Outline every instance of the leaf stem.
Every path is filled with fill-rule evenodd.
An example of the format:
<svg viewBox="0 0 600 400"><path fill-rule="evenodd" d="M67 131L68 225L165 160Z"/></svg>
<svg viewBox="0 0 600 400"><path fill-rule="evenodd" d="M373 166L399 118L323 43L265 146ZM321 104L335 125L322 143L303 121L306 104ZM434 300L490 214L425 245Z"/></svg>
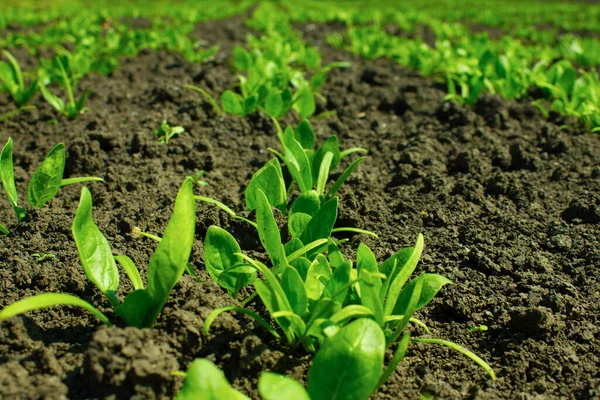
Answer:
<svg viewBox="0 0 600 400"><path fill-rule="evenodd" d="M104 179L99 177L74 177L76 178L72 178L62 179L61 183L61 187L63 187L69 185L87 182L93 181L98 182L104 182Z"/></svg>

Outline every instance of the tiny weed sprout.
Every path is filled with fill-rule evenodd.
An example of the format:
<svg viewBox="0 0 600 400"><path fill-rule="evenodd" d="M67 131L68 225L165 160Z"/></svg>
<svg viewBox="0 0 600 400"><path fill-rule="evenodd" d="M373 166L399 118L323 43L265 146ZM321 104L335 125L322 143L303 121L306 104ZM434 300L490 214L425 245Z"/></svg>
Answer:
<svg viewBox="0 0 600 400"><path fill-rule="evenodd" d="M175 136L185 132L184 128L180 126L170 126L167 120L164 120L161 125L158 129L153 132L158 142L164 144L168 143L171 138Z"/></svg>
<svg viewBox="0 0 600 400"><path fill-rule="evenodd" d="M90 90L86 89L78 99L75 99L73 92L75 82L69 76L66 71L60 58L56 58L57 62L63 84L64 84L67 92L68 100L66 104L61 98L53 94L45 85L40 83L39 86L41 92L44 98L55 110L69 119L74 119L88 109L85 106L86 101L89 94Z"/></svg>
<svg viewBox="0 0 600 400"><path fill-rule="evenodd" d="M4 88L8 91L18 109L23 111L22 107L26 105L37 92L38 85L38 81L35 80L27 86L25 82L22 71L17 60L13 56L12 54L3 49L2 54L8 59L9 63L0 62L0 82Z"/></svg>
<svg viewBox="0 0 600 400"><path fill-rule="evenodd" d="M55 254L41 253L35 253L30 256L37 258L39 262L42 262L49 259L55 258L56 256Z"/></svg>
<svg viewBox="0 0 600 400"><path fill-rule="evenodd" d="M73 222L72 229L82 266L88 278L107 298L114 308L115 313L121 317L128 325L140 328L152 327L172 290L185 270L191 251L194 238L195 218L195 202L193 196L193 182L186 178L176 198L173 213L167 225L164 235L150 261L147 274L147 286L144 288L139 272L131 259L124 255L113 257L109 244L92 219L92 199L89 191L85 186L82 190L79 206ZM69 305L81 307L90 312L106 325L112 324L105 315L89 303L72 295L60 293L46 293L22 299L4 308L0 313L0 321L30 311L57 305ZM119 286L119 272L117 268L116 261L123 267L135 290L127 295L122 303L118 299L116 293Z"/></svg>
<svg viewBox="0 0 600 400"><path fill-rule="evenodd" d="M103 179L98 177L89 177L63 178L66 159L65 149L64 144L60 143L53 148L35 171L31 178L27 191L27 201L31 207L41 208L58 193L61 187L68 185L82 183L92 181L103 181ZM18 195L14 178L13 153L13 143L10 137L0 154L0 178L6 194L19 222L25 217L26 211L23 207L19 206Z"/></svg>

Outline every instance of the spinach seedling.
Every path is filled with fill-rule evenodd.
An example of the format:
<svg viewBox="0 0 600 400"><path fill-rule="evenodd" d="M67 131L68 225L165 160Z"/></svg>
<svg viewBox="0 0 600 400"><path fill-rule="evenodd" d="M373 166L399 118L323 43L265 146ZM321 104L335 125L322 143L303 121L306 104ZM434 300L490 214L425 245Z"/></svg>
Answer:
<svg viewBox="0 0 600 400"><path fill-rule="evenodd" d="M38 86L38 81L34 80L29 86L25 84L25 82L22 71L17 60L7 51L5 50L1 52L9 61L10 63L0 62L0 81L3 87L8 91L19 110L23 110L23 106L28 103L35 94L36 94Z"/></svg>
<svg viewBox="0 0 600 400"><path fill-rule="evenodd" d="M98 177L89 177L63 178L66 156L64 144L58 143L49 153L36 170L32 176L27 191L27 201L32 207L41 208L51 199L57 194L61 187L68 185L81 183L91 181L103 181L103 179ZM19 223L25 217L26 211L23 207L19 206L18 199L18 194L15 183L14 177L13 154L13 143L10 137L0 153L0 178L9 201L14 210Z"/></svg>
<svg viewBox="0 0 600 400"><path fill-rule="evenodd" d="M382 329L376 322L367 318L359 318L342 327L331 326L326 330L328 337L316 354L308 375L308 387L304 388L301 384L290 378L270 372L261 372L258 383L258 390L263 400L293 399L298 400L366 400L380 385L384 371L385 339ZM222 372L211 362L205 359L196 359L188 369L183 386L176 398L178 400L189 400L201 397L207 400L219 400L223 398L245 400L249 398L232 388ZM408 340L401 341L400 358L404 356Z"/></svg>
<svg viewBox="0 0 600 400"><path fill-rule="evenodd" d="M184 128L180 126L170 126L167 120L164 120L161 125L158 129L153 132L159 143L165 144L173 137L180 134L185 132Z"/></svg>
<svg viewBox="0 0 600 400"><path fill-rule="evenodd" d="M145 328L153 326L169 295L183 273L190 255L194 239L195 217L195 206L192 181L188 178L184 181L175 201L174 211L167 225L164 235L150 261L147 274L148 285L144 288L139 272L130 258L124 255L113 257L109 244L92 219L92 201L90 192L85 186L82 190L80 202L73 224L72 229L82 266L88 278L108 299L113 306L115 312L130 326ZM89 303L72 295L61 293L45 293L20 300L4 308L0 313L0 321L29 311L57 305L71 305L80 307L90 312L107 325L112 324L105 315ZM115 260L121 265L130 279L135 290L127 295L122 303L117 299L116 292L119 286L119 274Z"/></svg>
<svg viewBox="0 0 600 400"><path fill-rule="evenodd" d="M68 100L66 104L61 98L55 95L44 85L40 83L39 86L41 92L45 100L58 112L64 115L69 119L73 119L75 118L87 110L85 104L90 91L90 89L86 89L80 97L76 101L73 92L73 83L71 79L68 75L62 63L58 57L57 61L61 76L67 92Z"/></svg>
<svg viewBox="0 0 600 400"><path fill-rule="evenodd" d="M41 253L34 253L30 256L37 258L39 262L42 262L49 259L55 258L56 256L55 254Z"/></svg>

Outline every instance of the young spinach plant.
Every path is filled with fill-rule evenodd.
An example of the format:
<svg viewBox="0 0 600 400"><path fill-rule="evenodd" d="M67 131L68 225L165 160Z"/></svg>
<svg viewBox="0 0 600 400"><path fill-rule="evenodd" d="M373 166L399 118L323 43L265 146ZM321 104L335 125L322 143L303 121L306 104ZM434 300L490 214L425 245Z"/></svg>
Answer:
<svg viewBox="0 0 600 400"><path fill-rule="evenodd" d="M63 99L53 94L45 85L40 83L39 86L41 92L45 100L58 112L64 115L69 119L73 119L83 113L88 109L85 106L90 89L86 89L78 99L75 99L73 92L74 83L67 73L61 61L58 57L57 62L62 80L67 92L68 100L66 104Z"/></svg>
<svg viewBox="0 0 600 400"><path fill-rule="evenodd" d="M28 85L25 82L22 71L17 60L16 60L12 54L3 49L2 54L8 59L9 63L0 62L0 82L4 88L8 91L18 109L22 110L22 107L26 105L37 92L38 82L36 79Z"/></svg>
<svg viewBox="0 0 600 400"><path fill-rule="evenodd" d="M115 313L121 317L128 325L140 328L152 327L165 304L172 290L184 272L193 245L195 224L195 202L193 196L193 182L187 177L178 193L173 213L167 225L164 235L150 261L147 274L147 284L145 288L138 270L131 259L124 255L113 257L109 244L92 219L92 199L89 191L85 186L82 190L80 202L73 224L72 229L82 266L88 278L108 299L114 308ZM4 308L0 313L0 321L31 311L57 305L70 305L80 307L92 313L107 326L111 324L108 318L91 304L72 295L61 293L46 293L22 299ZM127 295L121 304L116 294L119 285L119 274L115 260L123 267L135 290Z"/></svg>
<svg viewBox="0 0 600 400"><path fill-rule="evenodd" d="M31 207L41 208L58 193L61 187L69 185L93 181L105 181L101 178L97 177L89 177L63 178L64 171L66 160L66 156L64 144L58 143L48 154L33 174L29 183L27 191L27 201ZM10 136L0 155L0 178L9 201L14 210L19 223L25 217L26 213L25 208L19 206L18 195L14 177L13 154L13 143Z"/></svg>
<svg viewBox="0 0 600 400"><path fill-rule="evenodd" d="M177 135L184 133L185 129L181 126L170 126L167 120L163 120L162 124L158 129L153 132L159 143L167 144L171 138Z"/></svg>

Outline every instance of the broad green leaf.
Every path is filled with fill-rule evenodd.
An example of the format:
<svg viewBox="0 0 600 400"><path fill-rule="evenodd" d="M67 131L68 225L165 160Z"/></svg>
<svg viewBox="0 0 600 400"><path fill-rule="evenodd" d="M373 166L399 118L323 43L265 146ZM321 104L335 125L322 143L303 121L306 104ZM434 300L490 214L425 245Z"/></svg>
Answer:
<svg viewBox="0 0 600 400"><path fill-rule="evenodd" d="M329 238L337 218L338 204L338 198L334 197L326 202L313 217L309 222L300 237L300 240L304 243L312 242L316 240Z"/></svg>
<svg viewBox="0 0 600 400"><path fill-rule="evenodd" d="M81 193L80 200L72 226L72 231L79 255L80 261L88 279L98 287L100 291L110 297L110 292L116 291L119 285L119 273L108 241L95 224L92 217L92 197L90 192L87 187L83 187Z"/></svg>
<svg viewBox="0 0 600 400"><path fill-rule="evenodd" d="M310 260L304 257L300 257L290 263L298 272L302 280L304 281L306 280L307 274L311 264Z"/></svg>
<svg viewBox="0 0 600 400"><path fill-rule="evenodd" d="M308 378L308 390L312 400L366 400L375 391L380 376L382 372L386 345L384 334L381 328L375 321L365 318L361 318L345 326L334 336L327 339L315 356Z"/></svg>
<svg viewBox="0 0 600 400"><path fill-rule="evenodd" d="M245 98L243 102L243 116L246 116L255 110L257 106L258 102L258 96L253 94Z"/></svg>
<svg viewBox="0 0 600 400"><path fill-rule="evenodd" d="M352 266L350 261L344 261L335 268L330 280L327 283L325 290L325 296L330 297L335 296L333 299L341 304L344 304L347 296L351 279L351 272Z"/></svg>
<svg viewBox="0 0 600 400"><path fill-rule="evenodd" d="M430 302L444 285L452 283L449 279L437 274L426 274L421 275L409 282L400 294L393 312L394 315L405 315L408 304L410 300L411 289L418 281L422 281L422 287L420 295L415 311L421 308Z"/></svg>
<svg viewBox="0 0 600 400"><path fill-rule="evenodd" d="M160 242L150 261L147 276L147 288L143 290L137 290L126 297L121 309L125 311L118 314L126 319L130 309L141 308L142 322L140 327L152 327L172 290L182 276L191 253L193 243L196 217L195 212L195 202L193 194L193 182L192 178L186 178L177 195L173 212ZM147 294L148 303L140 305L140 298L147 296L138 292Z"/></svg>
<svg viewBox="0 0 600 400"><path fill-rule="evenodd" d="M0 233L7 235L10 233L9 231L4 225L0 224Z"/></svg>
<svg viewBox="0 0 600 400"><path fill-rule="evenodd" d="M263 372L260 376L258 384L258 391L264 400L281 400L285 399L302 400L311 400L305 388L298 382L290 378L277 374L269 372Z"/></svg>
<svg viewBox="0 0 600 400"><path fill-rule="evenodd" d="M287 199L286 190L280 163L278 159L274 157L261 168L254 173L245 191L245 200L247 208L250 210L256 209L256 199L258 190L262 190L267 197L269 203L283 212L285 212Z"/></svg>
<svg viewBox="0 0 600 400"><path fill-rule="evenodd" d="M296 128L294 132L294 137L301 145L304 149L309 150L313 148L315 144L315 134L313 129L310 123L307 119L304 119Z"/></svg>
<svg viewBox="0 0 600 400"><path fill-rule="evenodd" d="M240 71L247 71L253 65L252 59L252 55L246 50L240 46L236 46L233 51L233 56L236 69Z"/></svg>
<svg viewBox="0 0 600 400"><path fill-rule="evenodd" d="M382 283L380 278L375 276L379 272L376 258L372 251L365 245L361 243L358 248L357 253L357 271L360 278L362 278L359 282L361 303L371 310L377 322L383 326L383 306L380 300L379 296Z"/></svg>
<svg viewBox="0 0 600 400"><path fill-rule="evenodd" d="M300 194L300 196L293 202L289 212L288 227L291 235L295 238L300 237L313 216L318 212L321 204L319 196L316 191L310 190Z"/></svg>
<svg viewBox="0 0 600 400"><path fill-rule="evenodd" d="M422 234L419 234L414 248L405 249L396 253L385 261L379 268L380 272L389 277L385 280L391 279L391 283L386 294L386 298L384 308L384 315L389 316L395 308L399 294L406 283L414 271L423 251L424 241ZM394 266L394 262L397 263L396 276L390 276L390 273ZM380 293L380 298L382 297Z"/></svg>
<svg viewBox="0 0 600 400"><path fill-rule="evenodd" d="M308 270L305 282L305 286L308 298L314 302L318 300L325 289L325 285L322 280L328 281L332 275L332 271L326 258L320 253L311 264Z"/></svg>
<svg viewBox="0 0 600 400"><path fill-rule="evenodd" d="M288 113L292 107L293 103L292 93L289 87L287 87L281 92L282 104L282 109L280 113L281 117L282 116Z"/></svg>
<svg viewBox="0 0 600 400"><path fill-rule="evenodd" d="M330 171L336 168L339 162L340 158L340 151L339 146L338 139L336 135L332 135L322 144L312 157L311 162L311 166L313 181L317 181L320 168L322 162L325 156L328 152L332 152L333 156L330 166Z"/></svg>
<svg viewBox="0 0 600 400"><path fill-rule="evenodd" d="M316 107L314 95L309 86L304 86L295 93L294 98L294 107L303 118L307 118L313 115L316 109Z"/></svg>
<svg viewBox="0 0 600 400"><path fill-rule="evenodd" d="M302 242L298 239L293 239L284 245L284 248L286 256L288 256L300 249L304 246Z"/></svg>
<svg viewBox="0 0 600 400"><path fill-rule="evenodd" d="M51 150L47 156L34 173L29 184L27 192L27 199L30 205L39 208L43 207L49 200L53 198L60 189L64 171L66 158L64 144L60 143Z"/></svg>
<svg viewBox="0 0 600 400"><path fill-rule="evenodd" d="M273 92L267 96L265 100L265 110L269 116L274 117L280 117L283 107L283 101L279 92Z"/></svg>
<svg viewBox="0 0 600 400"><path fill-rule="evenodd" d="M231 280L221 282L219 277L223 272L231 269L238 265L243 263L243 259L235 254L241 252L239 245L233 236L223 229L216 226L210 226L207 232L204 243L204 260L207 270L212 278L220 284L232 294L241 288L251 283L256 277L256 273L241 273Z"/></svg>
<svg viewBox="0 0 600 400"><path fill-rule="evenodd" d="M329 239L328 248L328 256L331 266L335 269L340 268L343 264L345 262L344 258L339 249L339 248L335 242L331 239Z"/></svg>
<svg viewBox="0 0 600 400"><path fill-rule="evenodd" d="M80 307L91 313L107 326L112 325L108 319L104 314L87 302L72 295L61 293L45 293L22 299L7 306L0 311L0 322L18 315L26 313L33 310L37 310L58 305L64 305Z"/></svg>
<svg viewBox="0 0 600 400"><path fill-rule="evenodd" d="M284 249L281 243L281 236L276 222L270 205L266 196L262 190L258 189L256 195L256 217L260 241L269 255L273 267L278 268L283 262L283 266L287 265Z"/></svg>
<svg viewBox="0 0 600 400"><path fill-rule="evenodd" d="M281 276L281 285L291 306L292 311L300 317L304 316L308 305L308 300L306 291L303 280L297 271L293 267L289 266L283 272Z"/></svg>
<svg viewBox="0 0 600 400"><path fill-rule="evenodd" d="M12 151L13 143L11 138L9 137L7 142L0 154L0 176L4 189L9 201L15 212L19 223L24 218L26 213L25 209L18 206L18 191L17 193L14 177L14 171Z"/></svg>
<svg viewBox="0 0 600 400"><path fill-rule="evenodd" d="M124 270L131 281L134 288L134 290L144 289L143 282L140 275L138 270L133 261L128 256L124 255L114 256L115 259L121 266Z"/></svg>
<svg viewBox="0 0 600 400"><path fill-rule="evenodd" d="M195 359L187 370L187 375L182 388L175 398L177 400L196 400L200 399L207 400L249 400L249 398L236 390L230 385L222 371L214 365L211 361L204 359Z"/></svg>
<svg viewBox="0 0 600 400"><path fill-rule="evenodd" d="M115 313L120 316L127 325L138 328L144 328L149 309L153 307L153 300L145 289L138 289L128 294L123 302L116 307L115 308Z"/></svg>
<svg viewBox="0 0 600 400"><path fill-rule="evenodd" d="M240 115L244 114L244 101L242 97L238 94L229 90L227 90L222 94L221 99L222 107L224 111L230 114L236 115Z"/></svg>

